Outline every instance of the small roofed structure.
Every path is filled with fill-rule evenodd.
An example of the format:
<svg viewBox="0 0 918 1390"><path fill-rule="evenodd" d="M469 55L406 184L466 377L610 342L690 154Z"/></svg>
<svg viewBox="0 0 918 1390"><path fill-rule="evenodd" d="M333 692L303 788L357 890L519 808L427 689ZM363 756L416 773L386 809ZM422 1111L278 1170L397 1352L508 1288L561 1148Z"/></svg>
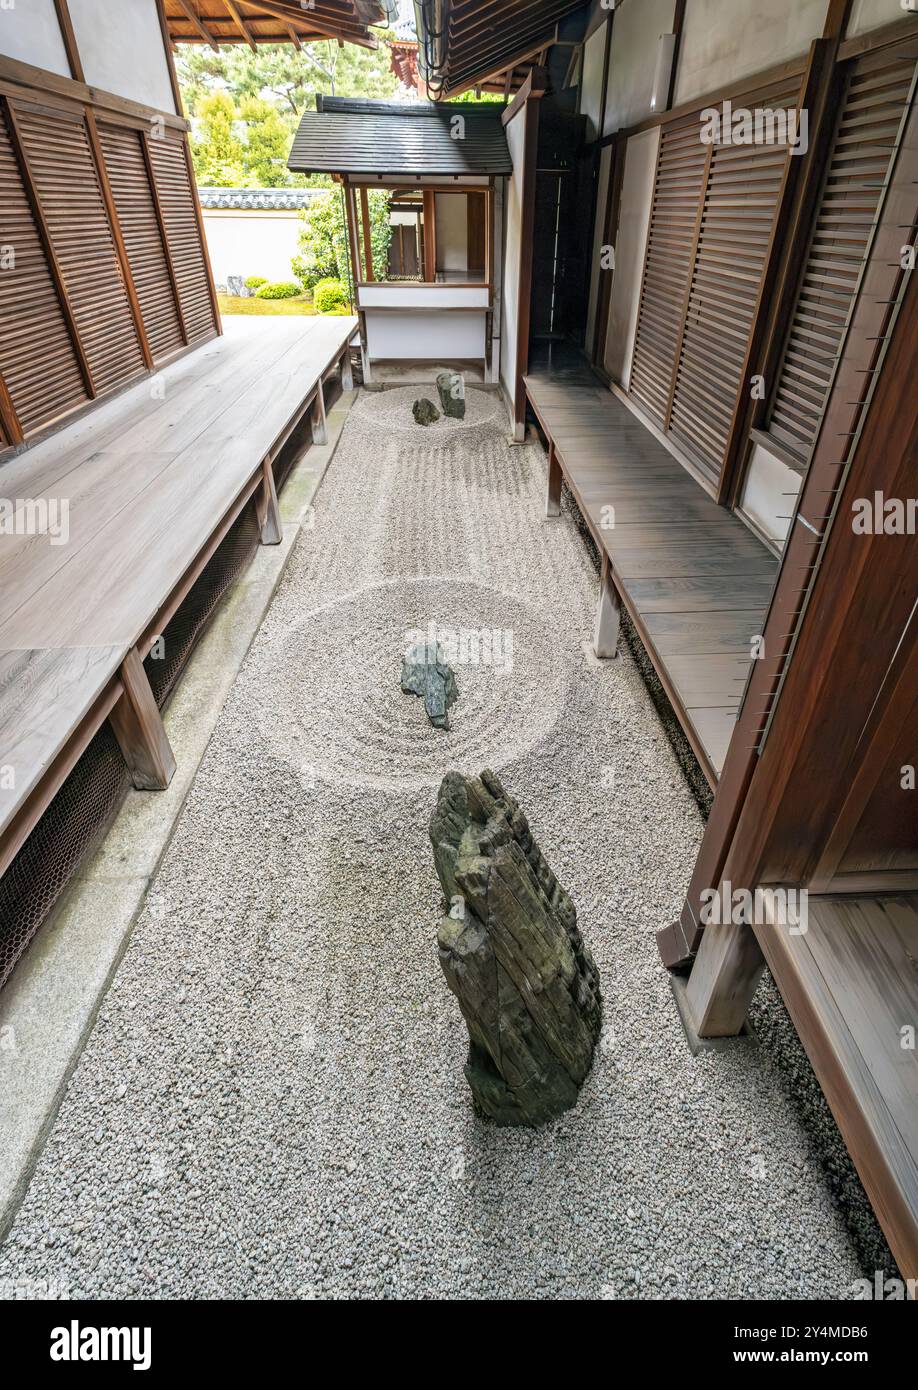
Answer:
<svg viewBox="0 0 918 1390"><path fill-rule="evenodd" d="M299 173L328 172L343 185L356 309L360 319L366 374L381 360L432 360L481 363L486 380L498 380L501 265L494 249L501 244L500 225L504 186L514 168L503 120L506 108L499 102L457 104L411 103L399 104L318 96L316 111L304 114L291 151L288 167ZM371 188L389 191L393 238L389 264L383 271L372 259L369 195Z"/></svg>

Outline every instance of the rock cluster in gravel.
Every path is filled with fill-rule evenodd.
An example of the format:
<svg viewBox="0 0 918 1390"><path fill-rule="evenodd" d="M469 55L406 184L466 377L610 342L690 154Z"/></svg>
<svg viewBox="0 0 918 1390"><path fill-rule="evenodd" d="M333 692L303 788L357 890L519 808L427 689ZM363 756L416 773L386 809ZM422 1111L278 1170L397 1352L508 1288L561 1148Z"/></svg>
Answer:
<svg viewBox="0 0 918 1390"><path fill-rule="evenodd" d="M571 1109L590 1067L603 1020L597 968L578 931L575 906L556 878L532 836L527 819L492 771L484 770L479 778L451 772L443 779L430 829L435 865L449 910L438 930L439 959L446 979L459 1004L471 1037L465 1073L480 1112L501 1126L539 1126Z"/></svg>

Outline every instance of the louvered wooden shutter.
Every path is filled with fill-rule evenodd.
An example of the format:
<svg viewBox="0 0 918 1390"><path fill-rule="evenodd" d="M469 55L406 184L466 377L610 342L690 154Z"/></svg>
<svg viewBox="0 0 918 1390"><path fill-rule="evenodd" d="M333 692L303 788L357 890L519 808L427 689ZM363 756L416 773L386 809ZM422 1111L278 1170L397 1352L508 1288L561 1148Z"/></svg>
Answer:
<svg viewBox="0 0 918 1390"><path fill-rule="evenodd" d="M16 264L0 273L0 368L25 437L88 400L88 395L20 169L10 131L6 109L0 112L0 242L12 248Z"/></svg>
<svg viewBox="0 0 918 1390"><path fill-rule="evenodd" d="M913 42L904 48L868 55L852 63L847 76L821 198L798 298L779 369L767 429L805 465L809 458L825 410L831 382L868 249L869 241L909 100L915 72L915 46ZM903 228L903 244L909 239Z"/></svg>
<svg viewBox="0 0 918 1390"><path fill-rule="evenodd" d="M144 132L130 128L99 123L99 133L107 172L147 337L155 361L184 346L183 332L143 147Z"/></svg>
<svg viewBox="0 0 918 1390"><path fill-rule="evenodd" d="M162 212L179 291L182 313L189 341L196 341L213 335L217 330L209 286L209 277L185 154L184 141L168 136L161 139L149 138L148 147L154 171L156 187Z"/></svg>
<svg viewBox="0 0 918 1390"><path fill-rule="evenodd" d="M787 144L716 144L712 147L692 280L668 426L671 435L713 483L719 478L726 454L739 395L744 386L744 368L789 156ZM767 109L777 112L794 108L796 92L769 97Z"/></svg>
<svg viewBox="0 0 918 1390"><path fill-rule="evenodd" d="M684 307L691 271L697 219L708 153L700 138L700 120L696 117L687 124L662 129L649 227L636 337L628 388L662 426L668 413L674 368L681 338Z"/></svg>
<svg viewBox="0 0 918 1390"><path fill-rule="evenodd" d="M662 132L629 390L704 475L715 484L724 464L739 396L763 278L790 155L785 143L703 143L700 115ZM795 106L797 92L769 92L761 97L745 97L741 105L776 112Z"/></svg>
<svg viewBox="0 0 918 1390"><path fill-rule="evenodd" d="M22 142L66 289L67 296L97 396L143 373L145 365L83 117L48 112L16 103L14 108Z"/></svg>

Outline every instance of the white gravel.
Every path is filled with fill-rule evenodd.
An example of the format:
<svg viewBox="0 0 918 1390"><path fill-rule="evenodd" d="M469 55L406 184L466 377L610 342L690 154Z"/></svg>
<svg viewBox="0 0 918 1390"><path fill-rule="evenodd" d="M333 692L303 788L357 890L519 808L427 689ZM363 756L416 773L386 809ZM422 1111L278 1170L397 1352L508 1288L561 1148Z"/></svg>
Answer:
<svg viewBox="0 0 918 1390"><path fill-rule="evenodd" d="M631 658L597 669L584 659L595 594L595 576L571 517L543 519L545 460L539 448L507 446L505 419L475 436L469 449L404 449L401 434L363 428L359 419L384 397L365 395L347 429L287 575L226 707L130 946L104 1004L0 1260L0 1286L47 1280L79 1297L843 1297L862 1272L811 1140L763 1048L690 1057L653 935L678 912L702 830L702 821ZM439 898L426 827L443 770L490 765L522 803L547 856L571 894L603 979L605 1035L576 1110L541 1131L499 1131L475 1117L462 1073L466 1032L436 962ZM512 631L512 671L456 664L460 695L448 734L430 727L421 704L398 689L406 633L433 620L452 629Z"/></svg>

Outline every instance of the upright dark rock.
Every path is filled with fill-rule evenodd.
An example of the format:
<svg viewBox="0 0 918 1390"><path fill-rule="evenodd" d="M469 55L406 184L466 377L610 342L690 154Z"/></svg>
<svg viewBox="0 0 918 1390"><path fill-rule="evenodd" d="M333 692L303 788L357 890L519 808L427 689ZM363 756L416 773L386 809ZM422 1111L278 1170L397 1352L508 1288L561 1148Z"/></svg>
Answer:
<svg viewBox="0 0 918 1390"><path fill-rule="evenodd" d="M466 409L464 377L459 373L445 372L438 374L436 381L438 392L443 412L446 416L460 420L465 418Z"/></svg>
<svg viewBox="0 0 918 1390"><path fill-rule="evenodd" d="M438 642L426 640L413 646L404 656L401 683L402 692L416 694L424 699L426 713L431 723L436 727L448 730L450 726L448 712L458 697L458 689L454 673L447 663Z"/></svg>
<svg viewBox="0 0 918 1390"><path fill-rule="evenodd" d="M479 779L452 772L444 778L429 829L437 872L450 909L438 931L439 960L450 988L456 996L470 1033L470 1046L465 1072L478 1107L500 1125L540 1125L573 1106L589 1069L601 1028L602 1006L597 969L577 929L575 908L534 842L525 816L494 774L485 770Z"/></svg>

